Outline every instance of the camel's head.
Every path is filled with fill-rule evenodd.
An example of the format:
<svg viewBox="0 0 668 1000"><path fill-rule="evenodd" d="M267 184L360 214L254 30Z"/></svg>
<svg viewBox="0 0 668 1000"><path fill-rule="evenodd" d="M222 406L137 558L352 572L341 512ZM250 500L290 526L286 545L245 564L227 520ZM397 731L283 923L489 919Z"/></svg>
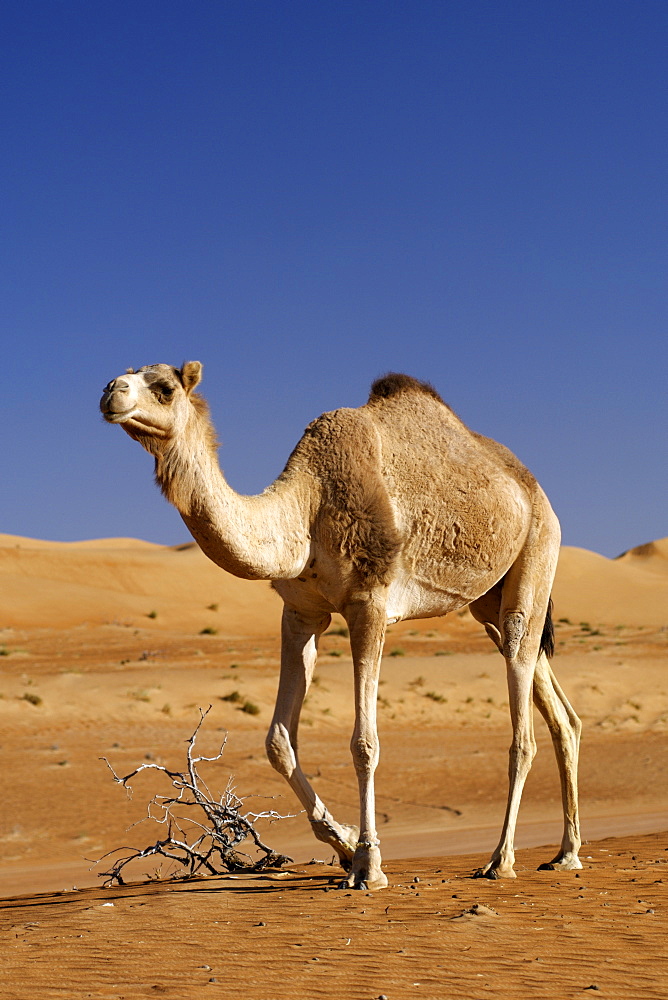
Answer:
<svg viewBox="0 0 668 1000"><path fill-rule="evenodd" d="M140 441L149 450L153 450L151 444L171 439L185 427L192 402L191 394L201 379L202 366L198 361L188 362L180 369L164 364L145 366L137 370L128 369L125 374L110 381L104 390L100 403L100 409L106 421L121 424L130 436Z"/></svg>

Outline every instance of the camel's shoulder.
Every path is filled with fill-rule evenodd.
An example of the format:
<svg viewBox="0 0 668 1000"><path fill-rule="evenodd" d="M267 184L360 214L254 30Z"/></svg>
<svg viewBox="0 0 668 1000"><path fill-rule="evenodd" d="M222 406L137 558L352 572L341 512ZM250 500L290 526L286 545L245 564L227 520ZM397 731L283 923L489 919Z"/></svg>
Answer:
<svg viewBox="0 0 668 1000"><path fill-rule="evenodd" d="M342 408L322 414L308 425L293 454L308 462L312 470L317 470L321 479L332 481L356 479L362 479L378 470L381 450L381 443L377 426L365 407L355 408Z"/></svg>
<svg viewBox="0 0 668 1000"><path fill-rule="evenodd" d="M378 428L363 407L358 409L344 408L323 414L309 425L289 460L286 471L307 471L318 498L313 530L332 551L346 557L357 573L360 583L371 585L387 581L392 565L400 547L400 539L382 471L382 449Z"/></svg>

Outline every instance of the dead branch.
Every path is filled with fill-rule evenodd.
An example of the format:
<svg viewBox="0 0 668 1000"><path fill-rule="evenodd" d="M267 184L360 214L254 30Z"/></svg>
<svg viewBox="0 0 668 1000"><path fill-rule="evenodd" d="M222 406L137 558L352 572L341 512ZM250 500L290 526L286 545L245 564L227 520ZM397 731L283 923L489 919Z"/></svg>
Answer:
<svg viewBox="0 0 668 1000"><path fill-rule="evenodd" d="M153 856L160 856L181 866L183 879L203 874L216 875L238 870L259 871L268 867L279 867L294 860L274 851L264 843L255 827L257 820L273 821L286 818L274 810L255 812L244 809L244 798L237 794L230 777L222 794L214 796L197 768L202 763L215 763L221 759L227 742L226 736L217 754L211 758L196 754L196 740L210 708L205 711L200 710L200 720L187 742L187 761L185 771L174 770L159 764L142 764L126 775L119 776L106 758L102 757L116 782L124 786L132 796L130 781L143 771L154 770L167 777L173 789L170 795L156 793L148 803L147 814L139 823L152 822L165 828L165 834L145 848L123 847L109 852L97 861L96 865L116 855L107 870L99 873L106 886L126 884L122 874L128 864ZM255 848L255 856L248 855L239 849L247 841Z"/></svg>

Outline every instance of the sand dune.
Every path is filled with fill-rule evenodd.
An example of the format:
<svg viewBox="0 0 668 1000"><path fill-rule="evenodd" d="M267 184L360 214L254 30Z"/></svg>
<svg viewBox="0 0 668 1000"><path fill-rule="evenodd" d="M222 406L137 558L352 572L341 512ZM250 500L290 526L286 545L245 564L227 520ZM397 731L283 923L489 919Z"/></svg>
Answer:
<svg viewBox="0 0 668 1000"><path fill-rule="evenodd" d="M107 539L77 543L51 543L2 535L0 539L0 588L3 595L2 624L12 626L37 625L65 627L86 622L97 624L121 620L126 623L185 629L217 628L229 634L270 633L277 630L281 604L266 582L237 580L211 563L194 543L176 547L166 547L131 539Z"/></svg>
<svg viewBox="0 0 668 1000"><path fill-rule="evenodd" d="M587 550L571 547L562 547L554 589L555 608L558 617L567 617L574 621L584 620L597 623L654 626L668 625L668 538L633 549L616 559L609 559Z"/></svg>
<svg viewBox="0 0 668 1000"><path fill-rule="evenodd" d="M211 563L194 544L170 548L134 539L104 539L60 544L0 534L0 586L3 595L2 624L14 626L39 625L54 627L121 620L179 629L218 628L231 634L255 632L266 636L276 631L281 605L266 583L237 580ZM653 626L668 624L668 538L642 545L613 560L583 549L562 547L554 590L556 615L577 622Z"/></svg>
<svg viewBox="0 0 668 1000"><path fill-rule="evenodd" d="M658 540L649 542L633 548L617 557L619 561L644 569L663 574L668 573L668 537Z"/></svg>

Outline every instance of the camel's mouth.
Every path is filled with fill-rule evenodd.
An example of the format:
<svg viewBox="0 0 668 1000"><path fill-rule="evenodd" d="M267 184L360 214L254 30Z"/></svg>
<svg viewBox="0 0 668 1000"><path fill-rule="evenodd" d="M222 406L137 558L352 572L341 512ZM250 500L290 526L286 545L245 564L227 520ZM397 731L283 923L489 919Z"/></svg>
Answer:
<svg viewBox="0 0 668 1000"><path fill-rule="evenodd" d="M106 422L113 423L118 423L123 422L129 418L133 411L129 410L124 412L118 413L111 412L103 410L102 414Z"/></svg>
<svg viewBox="0 0 668 1000"><path fill-rule="evenodd" d="M135 412L136 408L134 405L124 410L112 409L110 405L110 399L103 397L100 403L100 408L103 418L110 423L118 423L126 420Z"/></svg>

